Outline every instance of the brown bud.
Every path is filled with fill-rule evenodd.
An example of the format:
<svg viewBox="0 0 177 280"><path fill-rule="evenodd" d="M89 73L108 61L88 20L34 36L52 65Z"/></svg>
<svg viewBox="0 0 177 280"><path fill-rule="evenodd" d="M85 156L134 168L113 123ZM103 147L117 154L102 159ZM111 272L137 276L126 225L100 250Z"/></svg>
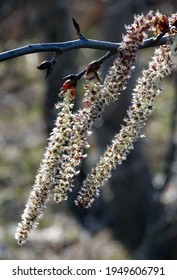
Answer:
<svg viewBox="0 0 177 280"><path fill-rule="evenodd" d="M159 23L158 23L160 31L163 32L167 31L169 28L169 22L167 16L164 15L159 19Z"/></svg>
<svg viewBox="0 0 177 280"><path fill-rule="evenodd" d="M100 67L100 63L97 61L93 61L93 62L87 65L86 74L87 79L92 80L92 79L96 79L100 82L101 82L100 78L98 74L98 71Z"/></svg>
<svg viewBox="0 0 177 280"><path fill-rule="evenodd" d="M49 61L44 61L38 66L36 67L40 70L45 70L51 67L51 62Z"/></svg>

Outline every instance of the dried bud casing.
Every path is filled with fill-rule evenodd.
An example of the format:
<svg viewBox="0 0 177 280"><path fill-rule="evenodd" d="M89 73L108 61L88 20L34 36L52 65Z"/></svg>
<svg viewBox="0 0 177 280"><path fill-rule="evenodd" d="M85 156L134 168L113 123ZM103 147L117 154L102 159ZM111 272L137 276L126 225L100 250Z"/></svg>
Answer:
<svg viewBox="0 0 177 280"><path fill-rule="evenodd" d="M37 69L42 70L46 70L51 67L51 62L49 61L43 61L39 66L38 64Z"/></svg>

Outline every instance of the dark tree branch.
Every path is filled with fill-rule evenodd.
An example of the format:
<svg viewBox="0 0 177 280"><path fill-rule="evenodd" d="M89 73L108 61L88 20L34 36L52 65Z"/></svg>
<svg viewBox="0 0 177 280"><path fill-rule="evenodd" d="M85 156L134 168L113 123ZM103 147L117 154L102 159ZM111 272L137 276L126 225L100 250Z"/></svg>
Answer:
<svg viewBox="0 0 177 280"><path fill-rule="evenodd" d="M30 44L26 46L0 53L0 62L10 59L29 54L43 52L56 52L59 54L61 54L70 50L82 48L88 48L92 49L105 50L113 52L117 51L120 45L120 43L116 43L104 41L95 40L83 38L81 39L66 42L56 43L46 43ZM143 45L140 46L140 49L148 48L157 46L168 43L169 37L170 36L166 36L157 41L156 38L150 38L145 41Z"/></svg>

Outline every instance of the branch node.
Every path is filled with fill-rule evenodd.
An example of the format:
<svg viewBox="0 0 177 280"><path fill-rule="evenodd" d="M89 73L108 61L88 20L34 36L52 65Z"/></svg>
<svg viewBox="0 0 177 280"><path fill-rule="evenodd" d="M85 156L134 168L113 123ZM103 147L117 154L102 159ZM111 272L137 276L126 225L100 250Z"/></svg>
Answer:
<svg viewBox="0 0 177 280"><path fill-rule="evenodd" d="M45 79L47 79L52 72L55 64L56 64L57 60L57 56L61 55L60 54L60 52L55 52L55 53L51 59L51 60L44 61L38 66L36 67L40 70L47 70L46 73Z"/></svg>

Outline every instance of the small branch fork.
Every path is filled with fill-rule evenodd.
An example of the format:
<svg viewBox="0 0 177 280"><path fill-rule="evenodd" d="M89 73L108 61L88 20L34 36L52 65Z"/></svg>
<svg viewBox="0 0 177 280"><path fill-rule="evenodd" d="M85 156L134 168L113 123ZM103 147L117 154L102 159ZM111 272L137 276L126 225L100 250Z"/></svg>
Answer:
<svg viewBox="0 0 177 280"><path fill-rule="evenodd" d="M109 42L89 39L87 38L81 33L79 23L72 17L74 27L75 27L79 39L66 42L56 43L46 43L30 44L26 46L0 53L0 62L4 61L21 56L34 53L45 52L50 52L55 51L54 55L51 60L43 61L37 68L40 70L46 70L46 74L45 78L47 78L51 73L55 64L56 64L58 57L65 52L75 49L83 48L87 48L100 50L104 50L109 51L99 59L89 64L86 69L82 70L79 74L72 74L65 77L64 76L64 80L69 79L73 79L77 82L86 72L88 69L88 67L97 69L98 70L103 62L111 57L117 53L120 45L120 43ZM169 36L164 36L165 32L163 35L156 38L153 37L145 40L144 44L139 46L139 49L143 49L157 46L165 44L169 41Z"/></svg>

